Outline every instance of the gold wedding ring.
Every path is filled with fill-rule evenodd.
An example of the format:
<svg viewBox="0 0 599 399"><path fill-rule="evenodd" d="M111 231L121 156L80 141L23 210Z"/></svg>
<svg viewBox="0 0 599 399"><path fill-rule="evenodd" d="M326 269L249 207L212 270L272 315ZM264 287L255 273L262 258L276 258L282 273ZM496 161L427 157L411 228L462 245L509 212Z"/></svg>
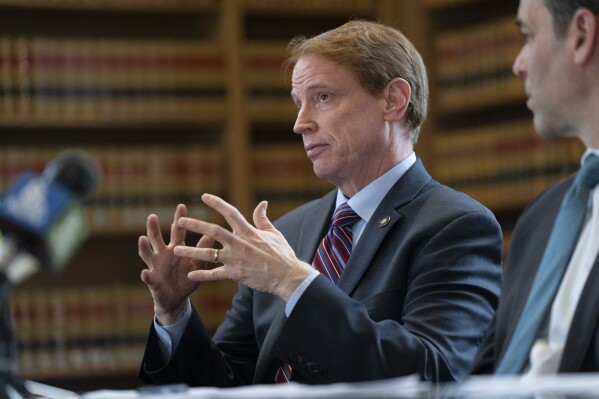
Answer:
<svg viewBox="0 0 599 399"><path fill-rule="evenodd" d="M216 249L214 250L213 263L218 263L219 251L219 249Z"/></svg>

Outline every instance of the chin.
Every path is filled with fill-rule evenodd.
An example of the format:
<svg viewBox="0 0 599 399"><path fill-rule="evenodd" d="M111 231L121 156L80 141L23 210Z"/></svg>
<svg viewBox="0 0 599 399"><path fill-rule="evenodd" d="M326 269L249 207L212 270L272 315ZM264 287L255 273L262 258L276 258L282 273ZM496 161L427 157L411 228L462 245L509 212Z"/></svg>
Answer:
<svg viewBox="0 0 599 399"><path fill-rule="evenodd" d="M314 160L312 161L313 165L313 170L317 177L324 179L326 179L328 175L330 175L332 171L330 164L326 162L323 162L323 160Z"/></svg>
<svg viewBox="0 0 599 399"><path fill-rule="evenodd" d="M328 175L325 170L321 169L323 168L318 168L317 165L313 165L313 171L316 176L317 177L321 179L326 180Z"/></svg>
<svg viewBox="0 0 599 399"><path fill-rule="evenodd" d="M314 170L315 175L320 179L324 180L336 186L337 186L338 180L338 174L333 173L331 170L320 168L322 169L318 169L315 165Z"/></svg>
<svg viewBox="0 0 599 399"><path fill-rule="evenodd" d="M560 125L546 121L542 121L535 118L534 123L535 130L543 137L547 139L564 138L573 136L574 134L571 130L566 128L562 125Z"/></svg>

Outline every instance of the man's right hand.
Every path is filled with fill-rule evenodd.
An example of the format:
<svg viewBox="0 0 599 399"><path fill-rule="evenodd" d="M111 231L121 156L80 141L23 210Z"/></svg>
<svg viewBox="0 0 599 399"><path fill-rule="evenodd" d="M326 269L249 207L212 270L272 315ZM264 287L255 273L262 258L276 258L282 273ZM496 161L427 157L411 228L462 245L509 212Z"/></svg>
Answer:
<svg viewBox="0 0 599 399"><path fill-rule="evenodd" d="M206 263L178 256L173 253L173 249L178 245L184 245L186 230L178 226L178 219L187 215L187 209L185 205L179 204L175 211L173 223L171 227L170 242L166 245L161 232L158 216L154 214L149 215L147 221L147 235L139 237L138 244L139 255L148 267L142 270L141 279L149 288L154 301L154 309L158 322L162 325L171 325L178 321L183 315L185 310L185 302L190 294L196 289L199 284L188 279L187 275L191 271L205 268ZM198 242L197 247L202 248L210 248L214 246L214 239L204 235Z"/></svg>

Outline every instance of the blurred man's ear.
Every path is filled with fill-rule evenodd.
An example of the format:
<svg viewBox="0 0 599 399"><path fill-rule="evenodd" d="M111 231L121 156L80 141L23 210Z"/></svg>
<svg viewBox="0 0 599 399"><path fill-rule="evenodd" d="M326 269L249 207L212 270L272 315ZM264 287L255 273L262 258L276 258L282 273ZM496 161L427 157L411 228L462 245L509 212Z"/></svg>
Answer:
<svg viewBox="0 0 599 399"><path fill-rule="evenodd" d="M571 40L573 52L574 52L574 62L578 65L585 65L590 61L597 50L598 40L597 33L598 35L598 17L587 8L579 8L573 16L571 25L568 31L568 40Z"/></svg>

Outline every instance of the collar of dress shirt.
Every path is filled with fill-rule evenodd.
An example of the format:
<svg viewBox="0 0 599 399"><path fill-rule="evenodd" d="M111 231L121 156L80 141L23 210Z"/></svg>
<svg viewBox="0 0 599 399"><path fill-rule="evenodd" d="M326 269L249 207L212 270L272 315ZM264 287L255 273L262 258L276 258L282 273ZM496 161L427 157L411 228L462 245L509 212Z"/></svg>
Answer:
<svg viewBox="0 0 599 399"><path fill-rule="evenodd" d="M587 148L581 158L581 165L582 165L586 158L592 154L599 156L599 149L595 148ZM589 201L590 204L592 200L592 195L589 199L590 203ZM592 193L596 190L594 189L590 191Z"/></svg>
<svg viewBox="0 0 599 399"><path fill-rule="evenodd" d="M348 200L339 189L337 192L336 208L347 201L351 207L360 217L363 221L368 222L383 199L391 188L416 161L417 157L414 151L411 154L390 170L372 182Z"/></svg>
<svg viewBox="0 0 599 399"><path fill-rule="evenodd" d="M591 148L587 148L581 158L581 166L582 164L586 158L587 157L592 154L599 156L599 149Z"/></svg>

